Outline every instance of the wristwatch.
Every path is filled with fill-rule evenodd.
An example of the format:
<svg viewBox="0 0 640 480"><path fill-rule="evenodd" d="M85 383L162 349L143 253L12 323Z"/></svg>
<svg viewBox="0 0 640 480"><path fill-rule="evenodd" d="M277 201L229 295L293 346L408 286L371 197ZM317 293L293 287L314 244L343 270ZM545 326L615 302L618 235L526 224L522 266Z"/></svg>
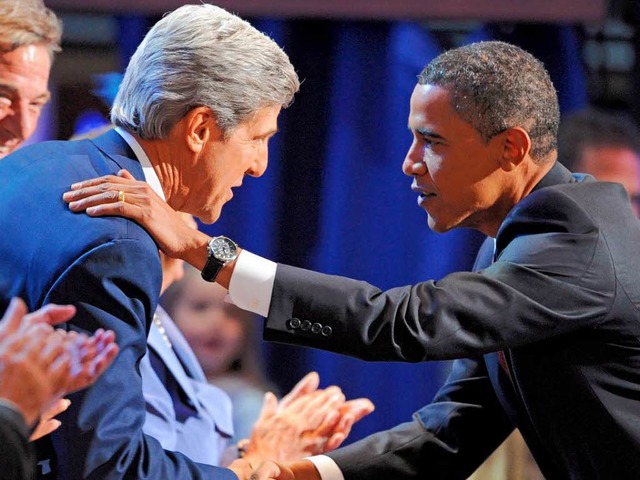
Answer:
<svg viewBox="0 0 640 480"><path fill-rule="evenodd" d="M224 236L218 236L210 239L208 246L208 259L201 273L203 279L210 282L214 282L218 274L223 266L236 259L238 252L238 246L234 241Z"/></svg>

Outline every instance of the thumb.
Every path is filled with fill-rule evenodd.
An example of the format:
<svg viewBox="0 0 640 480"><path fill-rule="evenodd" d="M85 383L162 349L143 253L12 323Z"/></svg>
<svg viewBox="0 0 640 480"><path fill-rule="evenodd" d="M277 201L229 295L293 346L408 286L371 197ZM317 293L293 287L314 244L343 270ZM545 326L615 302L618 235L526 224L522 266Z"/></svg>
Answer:
<svg viewBox="0 0 640 480"><path fill-rule="evenodd" d="M23 300L17 297L13 297L4 315L0 324L0 340L4 340L8 336L12 335L18 330L21 325L23 317L27 314L27 307Z"/></svg>

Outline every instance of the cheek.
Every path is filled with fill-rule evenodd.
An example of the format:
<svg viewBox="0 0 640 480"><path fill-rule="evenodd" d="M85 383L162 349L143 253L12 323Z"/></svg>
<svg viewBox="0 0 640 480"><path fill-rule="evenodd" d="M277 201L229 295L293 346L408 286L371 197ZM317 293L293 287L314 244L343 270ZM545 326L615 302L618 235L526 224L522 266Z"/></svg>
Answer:
<svg viewBox="0 0 640 480"><path fill-rule="evenodd" d="M223 326L222 330L225 342L225 343L229 349L234 351L239 351L243 345L244 337L244 332L242 326L238 320L229 319Z"/></svg>
<svg viewBox="0 0 640 480"><path fill-rule="evenodd" d="M174 315L174 320L176 324L180 329L188 341L196 341L207 332L207 325L205 321L206 320L200 312L187 308L176 308Z"/></svg>

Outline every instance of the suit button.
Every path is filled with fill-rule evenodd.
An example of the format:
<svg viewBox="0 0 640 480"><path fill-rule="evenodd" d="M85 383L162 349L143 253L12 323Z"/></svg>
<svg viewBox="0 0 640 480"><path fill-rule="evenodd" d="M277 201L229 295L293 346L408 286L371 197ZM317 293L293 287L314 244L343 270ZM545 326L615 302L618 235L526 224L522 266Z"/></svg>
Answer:
<svg viewBox="0 0 640 480"><path fill-rule="evenodd" d="M318 334L320 333L322 329L322 325L319 323L314 323L311 328L312 333L314 334Z"/></svg>
<svg viewBox="0 0 640 480"><path fill-rule="evenodd" d="M301 323L299 319L297 318L293 318L289 320L289 324L290 328L295 329L300 328Z"/></svg>
<svg viewBox="0 0 640 480"><path fill-rule="evenodd" d="M307 320L305 320L301 322L300 329L303 331L308 331L311 327L311 322Z"/></svg>
<svg viewBox="0 0 640 480"><path fill-rule="evenodd" d="M330 336L332 333L332 328L329 326L324 326L321 331L322 335L325 336Z"/></svg>

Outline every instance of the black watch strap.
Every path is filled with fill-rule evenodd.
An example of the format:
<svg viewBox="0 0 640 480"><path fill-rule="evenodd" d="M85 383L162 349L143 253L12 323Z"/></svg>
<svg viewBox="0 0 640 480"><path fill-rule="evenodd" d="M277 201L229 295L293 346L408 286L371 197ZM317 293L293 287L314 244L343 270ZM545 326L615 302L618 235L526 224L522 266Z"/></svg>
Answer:
<svg viewBox="0 0 640 480"><path fill-rule="evenodd" d="M208 258L206 264L202 270L201 275L203 279L209 282L214 282L218 274L224 265L224 263L214 257L214 255L209 252Z"/></svg>

